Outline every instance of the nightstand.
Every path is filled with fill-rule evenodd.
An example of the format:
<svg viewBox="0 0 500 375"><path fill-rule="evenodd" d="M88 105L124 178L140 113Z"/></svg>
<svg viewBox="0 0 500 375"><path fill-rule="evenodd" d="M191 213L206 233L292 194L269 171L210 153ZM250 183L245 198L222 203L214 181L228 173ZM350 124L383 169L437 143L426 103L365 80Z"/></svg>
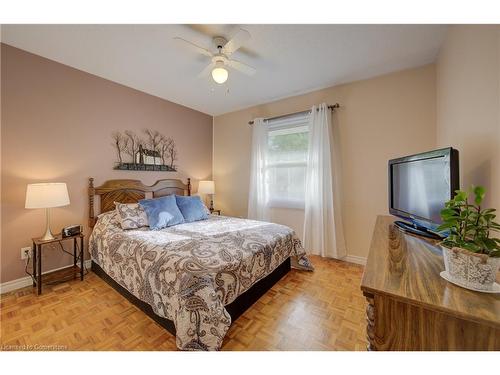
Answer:
<svg viewBox="0 0 500 375"><path fill-rule="evenodd" d="M211 215L212 214L216 214L220 216L221 214L221 210L219 209L214 209L210 210Z"/></svg>
<svg viewBox="0 0 500 375"><path fill-rule="evenodd" d="M41 257L42 247L45 245L57 243L62 246L62 241L73 240L73 249L74 267L77 267L77 249L79 246L80 272L80 280L83 281L84 275L84 234L82 233L72 236L64 237L59 233L51 240L42 240L38 238L32 238L33 246L33 287L37 286L37 294L40 295L42 291L42 255ZM80 245L77 244L78 239L80 239Z"/></svg>

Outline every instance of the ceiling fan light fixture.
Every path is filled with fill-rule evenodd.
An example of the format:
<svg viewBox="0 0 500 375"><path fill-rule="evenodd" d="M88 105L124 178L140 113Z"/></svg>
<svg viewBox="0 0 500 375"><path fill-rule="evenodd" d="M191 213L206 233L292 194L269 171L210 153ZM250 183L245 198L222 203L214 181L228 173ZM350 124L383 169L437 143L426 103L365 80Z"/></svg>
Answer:
<svg viewBox="0 0 500 375"><path fill-rule="evenodd" d="M217 67L212 70L212 77L216 83L221 84L225 83L227 81L228 77L228 72L225 68L221 67Z"/></svg>
<svg viewBox="0 0 500 375"><path fill-rule="evenodd" d="M232 59L232 54L236 51L241 48L245 41L251 38L249 32L243 29L238 28L237 32L233 34L232 39L228 40L220 36L213 38L211 50L200 46L190 41L177 36L174 39L179 42L202 55L209 57L212 61L198 74L198 78L205 78L211 73L213 79L217 84L222 85L227 81L229 73L226 67L230 67L235 72L239 72L251 76L256 73L256 69L240 61Z"/></svg>

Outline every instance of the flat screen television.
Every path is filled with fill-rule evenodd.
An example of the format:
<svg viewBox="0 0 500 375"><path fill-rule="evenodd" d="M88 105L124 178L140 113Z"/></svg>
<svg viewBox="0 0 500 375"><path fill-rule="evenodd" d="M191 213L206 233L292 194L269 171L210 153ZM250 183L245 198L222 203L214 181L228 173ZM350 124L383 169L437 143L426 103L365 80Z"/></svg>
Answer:
<svg viewBox="0 0 500 375"><path fill-rule="evenodd" d="M458 151L450 147L395 159L389 160L388 164L389 186L389 210L391 214L402 218L407 221L397 221L396 225L407 231L428 237L441 238L433 230L441 223L440 212L447 200L451 199L459 188L459 162Z"/></svg>

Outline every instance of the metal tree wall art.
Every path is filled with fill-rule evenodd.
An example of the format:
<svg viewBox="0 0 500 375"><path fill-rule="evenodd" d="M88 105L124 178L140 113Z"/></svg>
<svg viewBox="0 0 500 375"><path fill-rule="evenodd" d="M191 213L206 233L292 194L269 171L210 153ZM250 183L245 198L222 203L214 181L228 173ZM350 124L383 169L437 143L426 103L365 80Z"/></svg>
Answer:
<svg viewBox="0 0 500 375"><path fill-rule="evenodd" d="M113 143L112 144L116 149L118 161L115 164L114 169L123 170L165 171L177 171L175 163L178 156L174 140L170 137L165 136L156 130L144 129L142 138L132 131L116 132L112 134Z"/></svg>

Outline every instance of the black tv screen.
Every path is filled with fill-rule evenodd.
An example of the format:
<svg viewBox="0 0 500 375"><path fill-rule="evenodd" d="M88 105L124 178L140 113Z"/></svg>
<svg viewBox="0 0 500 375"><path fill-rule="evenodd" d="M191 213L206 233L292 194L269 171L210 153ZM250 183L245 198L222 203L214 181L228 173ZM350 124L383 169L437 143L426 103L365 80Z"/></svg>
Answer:
<svg viewBox="0 0 500 375"><path fill-rule="evenodd" d="M445 202L454 196L455 191L459 189L459 178L458 151L452 148L447 148L395 159L389 161L389 210L391 214L418 222L422 226L431 227L435 224L441 223L440 212L444 207Z"/></svg>

